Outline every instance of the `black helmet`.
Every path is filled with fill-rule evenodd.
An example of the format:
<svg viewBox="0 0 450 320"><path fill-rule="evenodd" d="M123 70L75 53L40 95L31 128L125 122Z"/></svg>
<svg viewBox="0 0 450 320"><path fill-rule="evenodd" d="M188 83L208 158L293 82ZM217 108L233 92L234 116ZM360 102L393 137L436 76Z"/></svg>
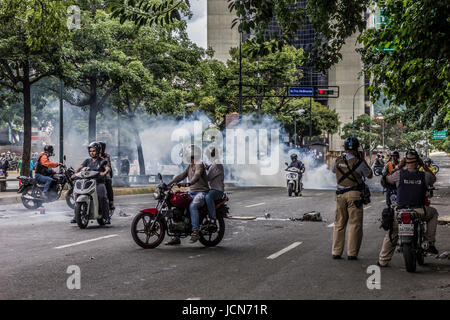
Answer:
<svg viewBox="0 0 450 320"><path fill-rule="evenodd" d="M399 152L397 151L392 151L390 154L390 156L393 156L400 157Z"/></svg>
<svg viewBox="0 0 450 320"><path fill-rule="evenodd" d="M424 162L427 163L427 162L431 163L433 161L429 158L425 158Z"/></svg>
<svg viewBox="0 0 450 320"><path fill-rule="evenodd" d="M291 160L294 160L294 158L297 159L297 155L298 154L294 153L290 155Z"/></svg>
<svg viewBox="0 0 450 320"><path fill-rule="evenodd" d="M98 141L98 145L99 143L101 147L101 152L102 154L105 153L106 149L106 143L102 141Z"/></svg>
<svg viewBox="0 0 450 320"><path fill-rule="evenodd" d="M344 149L347 150L352 150L357 151L360 145L359 141L357 138L353 137L350 137L346 139L344 143Z"/></svg>
<svg viewBox="0 0 450 320"><path fill-rule="evenodd" d="M101 149L101 145L97 142L93 142L88 145L88 152L89 152L91 148L95 148L98 155L100 155Z"/></svg>
<svg viewBox="0 0 450 320"><path fill-rule="evenodd" d="M413 149L409 149L406 153L406 163L414 163L419 161L419 155L417 151ZM414 160L409 160L408 161L408 157L410 159L413 157L414 157Z"/></svg>
<svg viewBox="0 0 450 320"><path fill-rule="evenodd" d="M46 145L44 148L44 152L49 152L47 153L53 154L54 150L53 146L51 145Z"/></svg>

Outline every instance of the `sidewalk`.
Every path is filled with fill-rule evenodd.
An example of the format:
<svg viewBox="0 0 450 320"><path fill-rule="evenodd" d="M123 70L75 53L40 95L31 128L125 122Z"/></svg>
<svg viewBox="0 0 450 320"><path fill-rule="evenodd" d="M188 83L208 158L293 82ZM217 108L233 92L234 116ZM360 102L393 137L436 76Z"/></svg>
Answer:
<svg viewBox="0 0 450 320"><path fill-rule="evenodd" d="M0 192L0 205L5 205L10 204L21 203L21 194L17 193L19 185L17 178L20 174L12 172L14 173L9 173L8 180L13 180L8 182L7 190L4 192ZM156 186L140 185L128 187L113 187L115 197L116 196L130 195L139 194L145 194L154 193ZM59 201L65 201L65 190L63 192Z"/></svg>

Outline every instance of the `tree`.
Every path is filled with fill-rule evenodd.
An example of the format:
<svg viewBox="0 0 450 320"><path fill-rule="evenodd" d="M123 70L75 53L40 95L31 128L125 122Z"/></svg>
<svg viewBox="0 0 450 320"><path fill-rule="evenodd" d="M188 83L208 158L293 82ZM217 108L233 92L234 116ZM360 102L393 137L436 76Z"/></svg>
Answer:
<svg viewBox="0 0 450 320"><path fill-rule="evenodd" d="M421 112L431 110L434 115L446 110L447 114L447 122L450 118L450 22L448 18L450 11L450 3L446 1L424 0L382 0L374 2L382 12L387 22L376 29L368 29L360 37L360 41L365 45L361 51L365 73L373 80L368 90L373 99L377 99L382 92L393 104L404 105L409 109L419 107Z"/></svg>
<svg viewBox="0 0 450 320"><path fill-rule="evenodd" d="M381 126L377 124L377 122L370 118L370 116L366 114L362 114L355 119L354 124L350 123L345 124L342 129L343 133L341 137L343 139L350 137L356 137L359 141L363 150L368 150L369 154L381 143L381 139L380 130Z"/></svg>
<svg viewBox="0 0 450 320"><path fill-rule="evenodd" d="M29 176L29 168L31 148L31 125L32 121L31 104L31 86L44 77L59 73L60 69L61 45L69 36L66 24L66 4L59 1L46 2L37 0L2 0L0 6L0 85L21 95L23 99L23 127L24 131L23 152L23 165L21 174Z"/></svg>

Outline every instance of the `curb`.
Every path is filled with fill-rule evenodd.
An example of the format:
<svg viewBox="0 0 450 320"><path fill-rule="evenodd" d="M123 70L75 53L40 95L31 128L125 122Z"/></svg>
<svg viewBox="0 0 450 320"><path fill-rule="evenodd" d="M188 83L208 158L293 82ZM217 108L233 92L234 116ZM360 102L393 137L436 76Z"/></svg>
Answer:
<svg viewBox="0 0 450 320"><path fill-rule="evenodd" d="M154 192L156 188L157 187L137 187L133 188L113 188L114 194L114 196L132 195L145 194L149 194ZM6 197L0 197L0 205L14 204L18 203L22 203L20 194L10 196ZM66 191L63 191L61 197L58 201L65 201L65 195Z"/></svg>

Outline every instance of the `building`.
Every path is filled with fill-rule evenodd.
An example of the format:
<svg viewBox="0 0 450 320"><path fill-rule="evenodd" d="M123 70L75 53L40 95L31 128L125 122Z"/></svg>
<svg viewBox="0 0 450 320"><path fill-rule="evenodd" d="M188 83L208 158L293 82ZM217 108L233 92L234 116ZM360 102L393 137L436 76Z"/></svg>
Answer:
<svg viewBox="0 0 450 320"><path fill-rule="evenodd" d="M355 34L347 40L341 51L343 59L324 74L317 72L313 66L302 67L303 77L300 83L302 85L320 85L339 86L339 98L335 99L321 100L320 102L327 105L338 113L342 126L353 121L353 113L355 118L364 113L373 114L373 108L365 93L364 87L368 85L368 80L360 75L363 66L359 55L355 50L357 49L356 42L358 34ZM230 48L239 46L240 36L236 26L231 30L231 23L236 16L228 10L228 0L208 0L207 7L207 37L208 47L211 46L215 52L215 58L224 62L230 58L229 51ZM297 39L292 41L295 47L307 50L314 40L314 30L309 23L306 28L299 30L295 37ZM342 133L338 132L330 137L329 146L329 151L343 151L343 141L340 137ZM269 32L274 32L278 28L275 21L269 27Z"/></svg>

